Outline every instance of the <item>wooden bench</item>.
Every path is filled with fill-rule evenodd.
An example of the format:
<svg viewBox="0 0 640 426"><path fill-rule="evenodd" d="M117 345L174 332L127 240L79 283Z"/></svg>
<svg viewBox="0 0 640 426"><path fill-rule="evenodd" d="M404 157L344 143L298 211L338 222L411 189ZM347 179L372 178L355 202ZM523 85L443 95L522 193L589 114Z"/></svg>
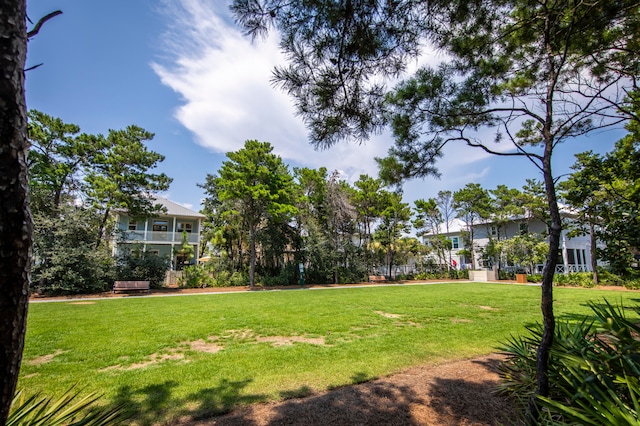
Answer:
<svg viewBox="0 0 640 426"><path fill-rule="evenodd" d="M377 275L379 276L374 275L370 275L369 278L369 282L386 282L386 277L382 275Z"/></svg>
<svg viewBox="0 0 640 426"><path fill-rule="evenodd" d="M117 291L145 291L150 292L150 281L115 281L113 287L113 294Z"/></svg>

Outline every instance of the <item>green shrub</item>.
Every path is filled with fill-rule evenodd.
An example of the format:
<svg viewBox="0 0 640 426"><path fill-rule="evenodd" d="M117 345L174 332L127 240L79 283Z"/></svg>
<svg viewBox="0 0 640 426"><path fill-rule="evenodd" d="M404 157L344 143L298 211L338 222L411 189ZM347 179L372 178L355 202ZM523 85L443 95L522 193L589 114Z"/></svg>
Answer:
<svg viewBox="0 0 640 426"><path fill-rule="evenodd" d="M414 279L414 275L412 274L401 274L396 277L397 280L412 280Z"/></svg>
<svg viewBox="0 0 640 426"><path fill-rule="evenodd" d="M640 289L640 279L632 279L624 281L624 286L625 288L633 290Z"/></svg>
<svg viewBox="0 0 640 426"><path fill-rule="evenodd" d="M248 273L237 271L232 273L229 279L229 286L244 286L249 285L249 277Z"/></svg>
<svg viewBox="0 0 640 426"><path fill-rule="evenodd" d="M63 206L60 218L53 218L47 215L34 214L34 235L32 281L32 289L37 292L49 295L89 294L105 291L111 288L114 278L114 262L108 249L103 246L96 248L96 238L97 232L95 216L88 211L69 206Z"/></svg>
<svg viewBox="0 0 640 426"><path fill-rule="evenodd" d="M516 272L512 271L501 270L503 269L499 270L499 279L502 280L515 280L516 278L515 273Z"/></svg>
<svg viewBox="0 0 640 426"><path fill-rule="evenodd" d="M541 283L542 281L542 274L530 274L528 275L527 276L527 281L533 283Z"/></svg>
<svg viewBox="0 0 640 426"><path fill-rule="evenodd" d="M192 265L184 267L182 275L178 280L178 284L180 287L191 288L201 288L214 286L215 281L212 275L201 265Z"/></svg>
<svg viewBox="0 0 640 426"><path fill-rule="evenodd" d="M557 324L549 361L550 395L545 398L539 397L539 401L547 410L548 418L543 419L543 423L553 424L622 425L637 424L640 405L640 325L626 317L622 307L614 306L605 300L602 304L588 303L594 314L593 318L586 317L579 323L561 322ZM515 396L524 401L534 394L536 386L536 350L542 334L542 325L528 328L530 335L510 339L499 348L509 357L501 367L502 393ZM640 309L634 308L639 314Z"/></svg>
<svg viewBox="0 0 640 426"><path fill-rule="evenodd" d="M454 279L468 279L468 270L458 270L452 269L450 270L436 270L421 272L414 275L414 279L419 280L431 280Z"/></svg>
<svg viewBox="0 0 640 426"><path fill-rule="evenodd" d="M284 267L279 269L277 274L271 275L265 275L262 279L262 284L265 286L281 286L294 285L298 283L299 277L298 266L293 264L288 264Z"/></svg>
<svg viewBox="0 0 640 426"><path fill-rule="evenodd" d="M599 283L602 285L622 286L625 284L625 280L621 277L603 268L598 268L598 273Z"/></svg>
<svg viewBox="0 0 640 426"><path fill-rule="evenodd" d="M564 286L585 287L587 288L594 287L593 274L589 272L577 272L579 273L559 274L555 274L553 280L555 285Z"/></svg>
<svg viewBox="0 0 640 426"><path fill-rule="evenodd" d="M170 259L166 256L160 256L154 253L142 251L137 248L130 251L124 251L118 256L116 261L117 269L116 275L118 280L149 280L151 288L161 288L164 284L165 277L170 265Z"/></svg>

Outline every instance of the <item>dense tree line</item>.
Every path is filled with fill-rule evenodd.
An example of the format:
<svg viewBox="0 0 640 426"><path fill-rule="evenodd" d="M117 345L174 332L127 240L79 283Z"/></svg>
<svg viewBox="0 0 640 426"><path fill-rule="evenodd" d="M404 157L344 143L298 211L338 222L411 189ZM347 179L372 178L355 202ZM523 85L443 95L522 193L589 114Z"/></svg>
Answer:
<svg viewBox="0 0 640 426"><path fill-rule="evenodd" d="M337 170L330 173L325 169L294 168L291 172L281 158L272 153L273 148L269 143L250 140L239 151L230 153L217 174L208 176L202 186L206 194L203 212L208 216L207 237L216 254L227 259L227 265L234 271L248 271L250 285L256 285L256 270L262 281L274 284L294 284L298 279L298 265L303 263L307 280L318 283L338 283L362 281L373 268L384 265L390 270L402 260L409 245L403 242L410 226L410 206L402 201L402 195L386 190L381 180L363 175L352 185L341 179ZM413 246L419 245L416 239Z"/></svg>
<svg viewBox="0 0 640 426"><path fill-rule="evenodd" d="M533 233L528 231L532 220L551 225L543 182L531 179L520 189L500 185L489 190L476 183L471 183L456 191L440 191L435 198L415 200L413 207L402 201L402 193L389 190L383 179L362 175L352 185L341 179L337 171L330 173L325 169L295 168L291 171L273 151L273 147L267 142L247 141L240 151L229 153L218 174L208 175L202 187L207 195L203 212L208 218L205 237L220 273L246 273L250 284L285 285L298 283L298 264L304 264L307 280L316 283L340 283L367 280L367 275L383 273L395 276L397 267L412 260L415 264L411 272L436 272L447 275L460 267L452 262L452 243L448 228L456 217L465 225L460 235L462 249L458 251L473 268L513 265L532 271L535 264L544 264L549 232ZM630 239L635 237L633 223L625 222L636 201L629 196L622 199L625 207L604 203L604 196L599 196L597 223L592 235L616 249L624 243L627 256L608 256L608 249L593 251L593 257L610 263L616 273L622 273L632 266L635 240L621 239L620 223L626 223ZM576 191L592 191L596 181L592 174L603 168L590 167L588 180L580 170L561 184L561 196L566 205L563 216L564 226L577 228L574 234L583 228L586 204L576 198ZM582 167L586 158L597 159L628 171L616 173L616 182L609 182L609 187L625 188L626 194L634 194L632 180L639 159L630 152L631 140L636 136L633 132L618 144L616 150L602 158L589 153L579 154L576 168ZM479 248L474 233L483 228L490 242ZM522 225L516 235L506 233L507 224L515 222ZM428 237L428 244L408 235L414 233L419 237ZM623 155L627 158L625 162L615 160ZM192 285L203 285L195 279ZM241 278L236 284L245 284Z"/></svg>
<svg viewBox="0 0 640 426"><path fill-rule="evenodd" d="M459 251L473 268L519 264L544 263L539 254L543 236L528 233L507 240L506 225L514 219L526 224L535 219L550 225L544 185L540 181L528 180L521 190L501 185L491 190L473 182L454 192L441 190L434 198L416 200L413 206L403 202L401 190L390 191L390 180L363 175L351 185L335 170L300 168L288 169L269 143L250 140L242 149L227 154L228 160L201 185L206 194L203 212L208 216L205 238L218 261L218 272L236 273L235 284L296 284L300 278L298 264L304 264L306 280L316 283L339 283L365 281L368 274L406 275L407 269L397 269L411 260L415 265L410 272L432 272L455 277L451 239L445 235L454 217L466 224L460 235L463 249ZM34 227L33 291L52 293L87 293L105 290L117 275L138 269L142 253L129 254L122 259L112 259L109 244L114 235L110 222L114 208L123 208L142 218L160 212L148 194L168 188L171 178L150 172L164 158L144 146L154 135L136 126L102 135L82 134L79 127L35 110L29 112L28 134L31 145L28 160ZM574 175L559 185L561 198L571 209L571 219L564 225L573 227L572 234L589 233L605 244L591 256L609 263L616 274L629 274L638 246L635 215L637 205L638 133L635 120L628 127L629 133L612 152L602 156L589 152L577 155ZM475 233L479 226L493 227L487 247L477 247ZM160 270L167 264L157 259L146 259L142 262ZM428 245L409 235L428 236Z"/></svg>
<svg viewBox="0 0 640 426"><path fill-rule="evenodd" d="M112 230L113 209L125 209L139 217L145 217L159 211L149 194L167 189L172 180L165 175L150 172L165 157L145 147L154 135L139 127L130 126L122 130L109 130L107 135L81 133L79 126L65 123L61 120L32 109L29 113L28 130L30 149L28 156L29 180L34 229L33 264L33 280L32 291L53 294L88 293L103 291L110 288L114 279L130 269L134 258L128 257L118 262L111 257L110 240L117 237ZM152 258L145 263L155 263ZM160 268L166 269L167 261Z"/></svg>

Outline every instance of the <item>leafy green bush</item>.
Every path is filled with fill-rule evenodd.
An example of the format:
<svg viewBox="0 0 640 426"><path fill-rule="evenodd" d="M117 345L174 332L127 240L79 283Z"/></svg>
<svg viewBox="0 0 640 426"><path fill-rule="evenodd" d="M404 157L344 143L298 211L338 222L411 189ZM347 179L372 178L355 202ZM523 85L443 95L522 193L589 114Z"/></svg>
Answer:
<svg viewBox="0 0 640 426"><path fill-rule="evenodd" d="M248 273L236 271L237 272L233 272L229 278L229 286L244 286L249 285L249 277Z"/></svg>
<svg viewBox="0 0 640 426"><path fill-rule="evenodd" d="M182 276L178 280L178 284L180 287L193 288L201 288L214 286L215 280L211 274L201 265L191 265L185 267L182 272Z"/></svg>
<svg viewBox="0 0 640 426"><path fill-rule="evenodd" d="M623 307L611 305L606 299L603 304L589 303L595 317L585 317L581 323L558 322L549 360L549 371L550 395L545 398L539 397L540 403L547 409L548 417L542 420L545 424L628 425L637 423L640 410L640 325L626 317ZM512 337L500 348L509 357L501 367L502 393L515 396L525 401L534 394L536 385L536 350L542 334L542 325L527 328L531 334L521 337ZM636 312L640 314L640 309L636 307Z"/></svg>
<svg viewBox="0 0 640 426"><path fill-rule="evenodd" d="M453 269L449 270L434 270L417 273L414 275L414 279L419 280L425 280L448 279L468 279L469 275L467 270L458 270Z"/></svg>
<svg viewBox="0 0 640 426"><path fill-rule="evenodd" d="M515 271L510 271L502 270L503 269L499 270L499 280L516 280Z"/></svg>
<svg viewBox="0 0 640 426"><path fill-rule="evenodd" d="M396 277L397 280L412 280L414 279L414 275L412 274L401 274Z"/></svg>
<svg viewBox="0 0 640 426"><path fill-rule="evenodd" d="M625 284L625 280L620 276L613 273L606 269L602 268L598 268L598 276L600 284L603 285L622 286Z"/></svg>
<svg viewBox="0 0 640 426"><path fill-rule="evenodd" d="M554 284L561 286L573 286L591 288L589 287L594 287L593 274L589 272L577 272L579 273L559 274L554 274Z"/></svg>
<svg viewBox="0 0 640 426"><path fill-rule="evenodd" d="M640 279L632 279L624 281L624 286L625 288L633 290L640 289Z"/></svg>
<svg viewBox="0 0 640 426"><path fill-rule="evenodd" d="M34 214L34 244L32 276L32 289L40 293L50 295L62 295L86 293L95 293L105 291L112 287L114 276L114 263L107 249L103 247L96 248L96 237L95 216L84 210L66 206L62 219L54 219L46 215Z"/></svg>
<svg viewBox="0 0 640 426"><path fill-rule="evenodd" d="M149 280L151 288L160 288L163 286L167 270L169 269L170 261L168 257L164 256L160 256L154 253L142 251L138 247L133 250L125 250L118 256L116 261L117 269L116 275L118 280Z"/></svg>
<svg viewBox="0 0 640 426"><path fill-rule="evenodd" d="M456 271L457 279L469 279L469 271L465 269L463 270L458 270Z"/></svg>
<svg viewBox="0 0 640 426"><path fill-rule="evenodd" d="M528 275L527 276L527 282L536 283L541 283L542 281L542 274L530 274Z"/></svg>
<svg viewBox="0 0 640 426"><path fill-rule="evenodd" d="M617 275L608 270L603 268L598 268L598 274L599 280L601 285L622 286L628 289L640 289L640 272L633 270L629 270L624 276Z"/></svg>

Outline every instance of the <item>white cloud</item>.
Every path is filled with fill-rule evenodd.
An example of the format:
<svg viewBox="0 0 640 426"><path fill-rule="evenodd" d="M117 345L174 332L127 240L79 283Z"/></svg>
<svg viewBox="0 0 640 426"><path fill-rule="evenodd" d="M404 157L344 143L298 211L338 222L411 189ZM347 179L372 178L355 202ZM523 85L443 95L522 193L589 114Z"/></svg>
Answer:
<svg viewBox="0 0 640 426"><path fill-rule="evenodd" d="M184 102L176 111L175 118L194 134L197 142L215 152L223 153L240 149L248 138L271 142L275 152L284 159L303 166L343 170L348 176L357 178L360 173L378 174L373 157L385 155L391 143L390 139L382 137L374 138L365 145L343 143L323 151L315 151L308 142L307 133L302 120L296 116L291 97L269 84L274 65L285 63L274 34L266 40L251 41L231 22L227 10L203 0L166 0L165 11L171 22L165 39L167 62L151 64L154 70L164 84L178 93Z"/></svg>

